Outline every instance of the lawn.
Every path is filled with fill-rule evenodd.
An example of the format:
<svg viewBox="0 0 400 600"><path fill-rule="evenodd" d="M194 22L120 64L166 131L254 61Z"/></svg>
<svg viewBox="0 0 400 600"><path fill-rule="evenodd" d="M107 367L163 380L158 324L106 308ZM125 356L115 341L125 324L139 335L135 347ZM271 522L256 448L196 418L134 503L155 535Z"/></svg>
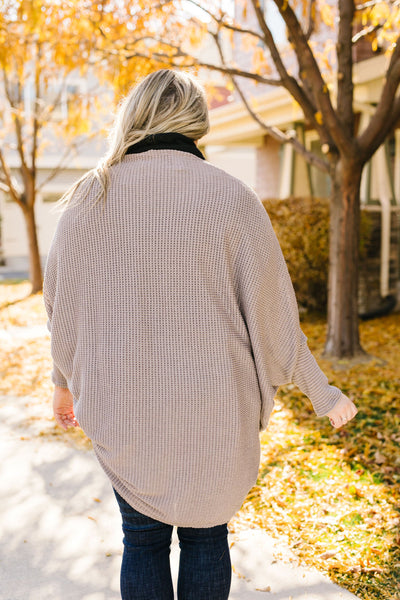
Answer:
<svg viewBox="0 0 400 600"><path fill-rule="evenodd" d="M400 600L400 313L360 324L362 346L374 357L368 363L355 365L344 360L334 366L321 358L325 333L325 324L322 318L305 317L302 324L312 351L331 382L339 387L353 399L358 408L358 415L341 429L333 429L327 418L316 418L309 400L291 385L280 389L267 431L262 433L262 459L257 484L250 492L241 510L229 525L232 531L249 526L262 527L292 550L303 564L317 567L334 581L366 600ZM5 335L0 351L1 394L26 397L27 416L25 429L21 434L22 439L35 435L86 448L91 444L80 430L62 431L51 418L51 401L53 386L49 377L51 366L49 337L25 338ZM30 283L23 282L0 286L0 328L11 333L21 327L43 326L46 322L42 294L29 297Z"/></svg>

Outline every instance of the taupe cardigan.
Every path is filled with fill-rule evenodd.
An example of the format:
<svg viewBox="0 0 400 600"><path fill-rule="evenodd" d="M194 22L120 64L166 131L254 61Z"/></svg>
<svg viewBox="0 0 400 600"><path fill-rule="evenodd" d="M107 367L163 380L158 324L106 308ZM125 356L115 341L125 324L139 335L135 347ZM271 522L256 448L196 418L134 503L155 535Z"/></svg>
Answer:
<svg viewBox="0 0 400 600"><path fill-rule="evenodd" d="M238 179L191 153L174 149L152 149L146 152L126 155L119 164L114 165L104 213L101 203L85 211L77 204L61 215L50 249L45 271L44 292L53 361L52 381L71 390L76 416L84 432L92 439L95 453L115 489L136 509L156 519L179 526L206 527L227 522L240 507L248 491L256 482L260 455L259 430L267 427L278 385L294 382L309 398L318 417L326 415L340 398L341 390L330 385L307 346L307 339L300 327L296 299L282 252L264 207L254 191Z"/></svg>

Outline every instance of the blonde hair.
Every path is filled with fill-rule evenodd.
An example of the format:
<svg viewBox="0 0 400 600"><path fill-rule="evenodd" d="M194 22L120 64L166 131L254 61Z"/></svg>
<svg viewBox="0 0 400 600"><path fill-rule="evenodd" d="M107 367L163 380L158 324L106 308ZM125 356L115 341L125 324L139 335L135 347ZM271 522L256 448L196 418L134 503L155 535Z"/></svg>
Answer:
<svg viewBox="0 0 400 600"><path fill-rule="evenodd" d="M103 197L104 205L110 178L110 167L121 160L130 146L152 134L166 132L177 132L196 140L207 134L210 128L206 94L205 90L198 80L190 73L169 69L160 69L144 77L119 103L115 121L108 137L109 149L95 168L86 173L66 191L53 208L65 210L69 205L76 192L80 202L84 201L92 190L94 194L94 205ZM94 187L96 181L97 185L97 192Z"/></svg>

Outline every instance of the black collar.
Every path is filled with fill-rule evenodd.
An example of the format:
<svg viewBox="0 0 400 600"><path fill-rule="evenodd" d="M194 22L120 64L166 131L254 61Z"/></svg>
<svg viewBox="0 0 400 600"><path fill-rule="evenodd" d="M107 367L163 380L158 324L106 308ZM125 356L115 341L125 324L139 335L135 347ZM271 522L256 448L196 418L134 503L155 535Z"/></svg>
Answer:
<svg viewBox="0 0 400 600"><path fill-rule="evenodd" d="M142 140L128 147L126 154L130 154L144 152L155 149L173 149L191 153L204 160L205 160L205 157L197 147L194 140L180 133L174 132L167 132L163 133L158 133L147 136Z"/></svg>

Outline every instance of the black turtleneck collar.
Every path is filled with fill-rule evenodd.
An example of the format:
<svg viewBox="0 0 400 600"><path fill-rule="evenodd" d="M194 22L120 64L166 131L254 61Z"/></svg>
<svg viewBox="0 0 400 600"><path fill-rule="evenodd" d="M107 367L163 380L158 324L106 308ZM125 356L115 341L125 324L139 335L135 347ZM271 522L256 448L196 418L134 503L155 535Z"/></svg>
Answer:
<svg viewBox="0 0 400 600"><path fill-rule="evenodd" d="M126 154L133 154L155 149L173 149L191 153L204 160L205 160L205 157L197 147L194 140L180 133L174 132L166 132L164 133L158 133L147 136L142 140L128 147Z"/></svg>

